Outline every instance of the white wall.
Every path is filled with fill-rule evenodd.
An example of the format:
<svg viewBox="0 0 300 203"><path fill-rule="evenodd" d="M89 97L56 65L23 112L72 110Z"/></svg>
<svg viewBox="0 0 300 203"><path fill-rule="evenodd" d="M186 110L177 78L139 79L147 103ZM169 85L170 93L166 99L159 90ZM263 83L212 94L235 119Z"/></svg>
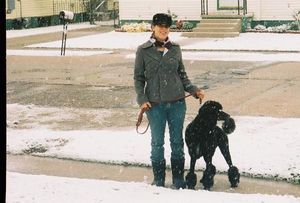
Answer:
<svg viewBox="0 0 300 203"><path fill-rule="evenodd" d="M193 20L200 20L200 13L201 9L200 6L201 0L119 0L119 12L120 20L152 20L153 14L161 12L167 13L169 9L170 11L178 16L177 19L186 20L184 19Z"/></svg>
<svg viewBox="0 0 300 203"><path fill-rule="evenodd" d="M292 15L295 10L300 10L300 0L276 0L278 1L272 0L248 0L248 13L254 13L254 20L293 20L293 19Z"/></svg>
<svg viewBox="0 0 300 203"><path fill-rule="evenodd" d="M151 20L153 15L159 12L163 12L167 13L168 10L177 15L178 15L177 19L188 20L200 20L201 7L201 0L119 0L119 9L120 20ZM293 20L292 13L296 10L300 10L300 0L247 0L248 12L249 14L254 13L254 20ZM233 12L238 13L235 11L217 11L217 0L209 0L209 14L222 13L228 13Z"/></svg>
<svg viewBox="0 0 300 203"><path fill-rule="evenodd" d="M296 9L300 10L300 0L283 0L279 1L269 0L261 0L261 19L268 20L291 20L293 19L292 15L293 13Z"/></svg>
<svg viewBox="0 0 300 203"><path fill-rule="evenodd" d="M292 15L295 10L300 10L300 0L247 0L247 8L248 14L253 14L254 18L254 20L293 20L293 19ZM230 11L217 10L217 0L209 0L209 12L210 14L221 13L230 13ZM237 13L236 11L232 11L233 13ZM241 5L242 4L242 0L240 0ZM222 1L225 2L225 0Z"/></svg>

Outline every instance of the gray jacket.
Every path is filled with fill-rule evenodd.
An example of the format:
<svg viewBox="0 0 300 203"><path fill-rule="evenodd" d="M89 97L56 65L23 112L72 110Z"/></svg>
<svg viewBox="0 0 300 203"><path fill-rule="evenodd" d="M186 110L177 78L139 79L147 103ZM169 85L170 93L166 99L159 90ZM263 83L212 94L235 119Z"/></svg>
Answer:
<svg viewBox="0 0 300 203"><path fill-rule="evenodd" d="M179 45L173 42L171 47L163 57L157 49L157 47L153 46L152 42L148 41L147 42L139 46L136 52L135 66L134 73L134 80L135 90L137 94L137 101L139 105L140 105L146 102L153 102L157 103L164 102L169 102L174 101L180 98L185 96L185 91L192 93L198 90L198 88L192 84L187 75L183 63L181 50Z"/></svg>

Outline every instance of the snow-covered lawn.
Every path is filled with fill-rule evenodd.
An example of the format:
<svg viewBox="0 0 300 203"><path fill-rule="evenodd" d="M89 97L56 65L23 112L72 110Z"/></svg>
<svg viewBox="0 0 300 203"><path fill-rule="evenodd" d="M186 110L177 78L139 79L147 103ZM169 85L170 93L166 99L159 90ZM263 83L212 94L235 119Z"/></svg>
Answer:
<svg viewBox="0 0 300 203"><path fill-rule="evenodd" d="M183 34L179 32L170 32L170 39L180 44L183 50L199 50L203 51L208 50L221 50L226 51L230 50L265 51L288 51L299 52L300 48L299 44L300 40L300 34L288 34L266 33L241 33L240 36L232 38L189 38L181 36ZM117 32L114 31L106 33L101 33L77 38L67 39L67 48L92 48L115 49L128 49L135 50L137 46L144 42L149 38L151 34L150 32L135 33ZM62 25L57 26L20 30L10 30L6 31L7 38L12 38L16 37L33 35L47 33L62 32ZM28 47L37 48L35 47L60 48L61 46L61 40L56 41L29 45ZM78 24L71 24L68 26L68 30L95 27L95 25L90 25L86 23L82 23Z"/></svg>
<svg viewBox="0 0 300 203"><path fill-rule="evenodd" d="M264 51L300 51L300 47L295 43L300 41L300 35L296 34L283 34L261 33L241 33L240 36L232 38L222 38L216 39L212 38L189 38L180 36L183 33L175 32L170 34L170 39L180 44L183 50L229 50L241 50ZM137 33L128 33L111 31L113 32L96 34L77 38L68 39L67 48L92 48L115 49L129 49L134 50L149 38L151 34L149 32ZM62 45L59 39L58 41L36 44L26 46L33 48L58 48Z"/></svg>
<svg viewBox="0 0 300 203"><path fill-rule="evenodd" d="M6 33L6 38L14 38L28 36L43 34L45 34L57 32L62 32L63 30L63 25L55 25L57 26L43 27L33 28L29 29L15 30L7 30ZM85 23L69 24L68 26L68 30L83 29L88 28L92 28L97 26L95 25L91 25L87 22L83 22Z"/></svg>
<svg viewBox="0 0 300 203"><path fill-rule="evenodd" d="M216 203L299 203L300 199L292 196L282 196L255 194L236 194L220 192L215 192L184 190L174 190L165 188L161 188L149 185L145 183L137 183L135 182L125 183L113 181L99 180L93 180L70 178L56 177L40 175L27 175L9 172L7 175L8 180L7 187L7 203L17 202L44 203L48 202L63 203L146 203L167 203L165 202L180 203L211 202Z"/></svg>
<svg viewBox="0 0 300 203"><path fill-rule="evenodd" d="M92 202L163 202L168 199L173 202L194 202L200 199L215 202L300 202L299 198L285 196L255 195L246 195L199 191L174 191L170 189L152 187L144 183L123 183L110 181L90 180L19 174L9 172L7 178L7 194L8 202ZM123 163L137 165L150 165L150 130L144 135L140 135L135 132L134 126L128 129L60 131L51 130L41 126L31 126L34 128L18 130L12 126L7 129L7 152L18 154L27 153L41 156L110 163ZM240 170L242 174L249 176L255 176L271 178L287 179L291 181L300 181L300 118L243 117L234 117L237 127L235 132L229 136L230 149L233 162ZM7 111L18 115L22 114L39 115L33 111L43 111L43 107L36 108L33 104L28 108L18 104L7 104ZM227 171L227 166L218 149L212 161L219 171ZM170 164L170 147L167 135L166 137L165 152L168 166ZM204 169L204 160L199 159L195 168ZM189 155L185 146L186 160L186 170L189 166ZM68 119L68 115L64 115L64 119ZM44 112L49 112L46 107Z"/></svg>
<svg viewBox="0 0 300 203"><path fill-rule="evenodd" d="M7 128L7 152L16 154L23 153L31 153L35 155L81 160L96 161L114 163L130 163L136 165L150 165L150 130L144 135L137 134L134 127L120 130L89 130L67 131L54 131L42 126L37 126L31 129L26 129L18 130L11 128ZM241 172L253 176L267 177L285 179L291 181L300 182L300 118L294 118L249 117L234 117L237 127L234 133L229 135L229 140L231 153L234 164L238 166ZM37 116L39 114L34 111L43 111L43 108L37 108L33 105L28 108L14 104L7 104L8 114L13 111L15 115L25 114ZM215 155L213 161L219 171L226 172L228 167L219 150L217 150ZM169 164L170 154L170 149L167 132L165 145L167 164ZM205 168L205 163L202 159L197 162L196 168L201 169ZM189 154L185 146L186 160L186 169L189 165ZM68 120L68 115L62 112L64 120ZM46 107L44 113L50 111Z"/></svg>

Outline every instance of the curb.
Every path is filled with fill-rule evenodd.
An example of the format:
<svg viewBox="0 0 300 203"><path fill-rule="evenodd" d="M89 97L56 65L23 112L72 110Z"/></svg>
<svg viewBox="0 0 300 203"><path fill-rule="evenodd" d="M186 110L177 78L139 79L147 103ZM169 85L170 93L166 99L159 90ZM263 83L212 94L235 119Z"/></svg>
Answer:
<svg viewBox="0 0 300 203"><path fill-rule="evenodd" d="M241 49L189 49L181 48L183 52L184 51L199 52L245 52L247 53L252 52L256 52L263 53L261 52L274 53L300 53L300 50L296 51L298 50L259 50L253 49L255 50Z"/></svg>

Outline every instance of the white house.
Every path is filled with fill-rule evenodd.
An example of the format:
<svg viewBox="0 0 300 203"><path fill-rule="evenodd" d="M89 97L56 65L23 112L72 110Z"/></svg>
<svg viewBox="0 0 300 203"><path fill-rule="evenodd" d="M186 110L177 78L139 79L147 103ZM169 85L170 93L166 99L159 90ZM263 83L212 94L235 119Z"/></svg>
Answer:
<svg viewBox="0 0 300 203"><path fill-rule="evenodd" d="M256 22L269 22L292 21L294 20L293 13L300 10L300 0L119 0L119 15L121 24L130 21L149 21L155 13L161 12L170 13L177 16L177 19L192 21L201 21L201 14L216 15L242 15L247 14L247 16L252 16L252 20ZM238 5L240 9L238 13Z"/></svg>
<svg viewBox="0 0 300 203"><path fill-rule="evenodd" d="M200 0L119 0L119 17L121 21L151 20L154 14L160 12L168 13L168 11L178 16L178 19L189 20L193 20L200 21Z"/></svg>

